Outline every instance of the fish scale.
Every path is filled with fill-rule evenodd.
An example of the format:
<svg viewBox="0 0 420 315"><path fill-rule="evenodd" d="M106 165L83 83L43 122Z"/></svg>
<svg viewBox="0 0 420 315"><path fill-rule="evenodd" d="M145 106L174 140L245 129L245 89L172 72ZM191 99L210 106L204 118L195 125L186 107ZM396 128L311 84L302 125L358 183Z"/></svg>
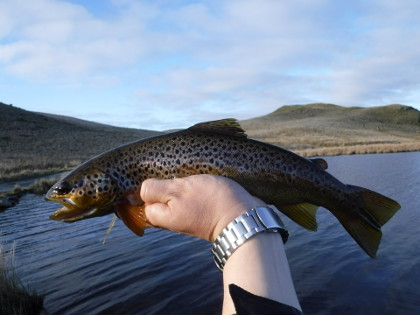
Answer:
<svg viewBox="0 0 420 315"><path fill-rule="evenodd" d="M157 178L168 179L199 174L212 174L228 177L236 181L252 194L268 203L273 204L283 213L305 228L313 231L317 230L316 211L319 205L328 208L355 240L371 257L375 257L382 236L381 228L395 213L400 207L396 201L364 188L344 184L324 170L328 164L322 159L309 160L276 146L248 138L236 120L230 119L217 121L197 124L185 130L136 141L106 152L86 162L75 169L53 186L46 195L46 199L60 203L64 206L51 215L52 219L71 222L117 212L127 226L137 234L142 235L147 221L141 207L142 201L138 199L134 200L127 197L137 194L143 181L148 178Z"/></svg>

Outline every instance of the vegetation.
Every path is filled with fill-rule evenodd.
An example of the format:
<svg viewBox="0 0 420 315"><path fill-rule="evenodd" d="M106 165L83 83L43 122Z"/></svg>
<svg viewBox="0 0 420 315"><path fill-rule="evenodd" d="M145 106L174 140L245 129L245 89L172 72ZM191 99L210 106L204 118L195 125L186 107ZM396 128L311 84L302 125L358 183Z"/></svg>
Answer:
<svg viewBox="0 0 420 315"><path fill-rule="evenodd" d="M27 289L22 283L16 273L14 266L14 247L8 251L4 251L2 246L0 244L0 314L16 315L29 314L39 314L43 308L43 301L44 297L34 292Z"/></svg>
<svg viewBox="0 0 420 315"><path fill-rule="evenodd" d="M100 124L68 117L26 111L17 107L0 103L0 182L6 182L48 174L72 168L85 160L102 152L122 144L159 133L155 131L121 128Z"/></svg>
<svg viewBox="0 0 420 315"><path fill-rule="evenodd" d="M420 150L420 112L412 107L400 105L392 105L380 107L365 108L355 107L342 107L330 104L311 104L303 106L298 105L290 106L285 106L268 115L240 122L250 137L278 145L293 151L304 156L318 156L348 154L381 153L415 151Z"/></svg>
<svg viewBox="0 0 420 315"><path fill-rule="evenodd" d="M393 105L371 108L343 107L327 104L302 105L284 106L268 115L240 122L250 137L278 145L305 156L395 152L420 150L420 112L413 108L401 105ZM122 144L160 133L156 131L120 128L67 117L26 111L13 106L0 103L0 183L54 173L72 168L84 161L102 152Z"/></svg>
<svg viewBox="0 0 420 315"><path fill-rule="evenodd" d="M58 181L57 177L52 178L35 180L33 183L26 187L22 187L19 185L15 185L12 191L6 193L0 194L0 212L5 210L10 207L15 206L19 201L22 196L27 193L31 193L41 195L45 194L54 183Z"/></svg>

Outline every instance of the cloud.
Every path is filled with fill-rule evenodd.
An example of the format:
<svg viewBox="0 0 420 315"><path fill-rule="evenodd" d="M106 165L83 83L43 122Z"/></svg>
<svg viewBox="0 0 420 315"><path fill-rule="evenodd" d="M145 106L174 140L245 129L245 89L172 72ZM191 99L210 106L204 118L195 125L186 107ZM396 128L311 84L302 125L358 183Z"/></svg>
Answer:
<svg viewBox="0 0 420 315"><path fill-rule="evenodd" d="M133 64L144 54L146 42L142 36L143 24L132 16L132 12L113 19L99 19L90 14L84 7L62 1L47 0L21 1L6 1L2 5L0 12L1 28L9 31L3 31L0 48L0 64L3 63L4 70L11 75L32 80L40 80L46 82L53 82L58 79L71 79L76 80L92 74L102 74L108 71Z"/></svg>
<svg viewBox="0 0 420 315"><path fill-rule="evenodd" d="M327 80L331 83L325 88L324 93L337 103L345 105L357 105L361 106L382 105L392 103L404 103L412 105L418 105L420 83L418 71L420 67L420 26L415 15L416 9L420 9L420 5L413 2L407 5L397 5L392 1L385 1L378 5L366 8L364 13L359 16L357 27L364 30L348 45L349 51L344 53L333 63L331 72L327 76Z"/></svg>
<svg viewBox="0 0 420 315"><path fill-rule="evenodd" d="M101 5L101 11L91 2L87 4L54 0L5 0L0 3L0 69L11 77L19 78L25 81L53 85L69 86L69 94L87 88L110 91L115 87L120 95L126 95L120 108L128 113L142 125L153 120L161 128L176 127L176 123L226 117L249 118L267 113L284 104L296 104L322 101L348 105L368 106L392 103L405 103L414 107L419 98L420 26L416 15L420 8L418 1L395 2L390 0L338 2L330 0L292 1L261 0L257 2L249 0L192 1L155 1L113 0ZM124 119L120 115L114 114L115 119ZM106 105L106 98L97 102Z"/></svg>

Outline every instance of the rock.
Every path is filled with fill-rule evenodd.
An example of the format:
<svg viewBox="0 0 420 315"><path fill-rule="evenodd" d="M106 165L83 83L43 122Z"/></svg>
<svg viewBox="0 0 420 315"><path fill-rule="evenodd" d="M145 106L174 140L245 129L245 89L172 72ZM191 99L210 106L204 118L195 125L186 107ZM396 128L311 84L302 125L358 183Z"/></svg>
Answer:
<svg viewBox="0 0 420 315"><path fill-rule="evenodd" d="M16 205L19 201L19 195L12 195L8 196L4 196L0 198L0 211L3 211L10 207L12 207Z"/></svg>

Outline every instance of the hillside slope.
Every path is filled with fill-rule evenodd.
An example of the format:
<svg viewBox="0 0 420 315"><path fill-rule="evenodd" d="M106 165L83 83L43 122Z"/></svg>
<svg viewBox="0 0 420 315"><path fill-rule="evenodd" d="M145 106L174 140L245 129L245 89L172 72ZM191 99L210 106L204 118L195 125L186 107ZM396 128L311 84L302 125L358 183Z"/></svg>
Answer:
<svg viewBox="0 0 420 315"><path fill-rule="evenodd" d="M391 105L379 107L362 108L358 107L343 107L331 104L310 104L308 105L300 105L284 106L270 114L241 122L250 137L279 145L306 156L388 152L403 151L413 151L420 150L420 112L412 107L400 105Z"/></svg>
<svg viewBox="0 0 420 315"><path fill-rule="evenodd" d="M413 108L401 105L394 105L370 108L350 108L329 104L302 105L284 106L270 114L241 122L242 126L251 138L279 145L305 156L408 151L420 151L420 112ZM32 112L0 103L0 182L44 174L73 167L85 160L102 152L122 144L161 133L156 131L120 128L64 116Z"/></svg>
<svg viewBox="0 0 420 315"><path fill-rule="evenodd" d="M63 116L31 112L12 106L0 103L0 181L26 176L31 174L35 175L75 166L85 160L104 151L125 143L157 134L159 133L155 131L120 128Z"/></svg>

